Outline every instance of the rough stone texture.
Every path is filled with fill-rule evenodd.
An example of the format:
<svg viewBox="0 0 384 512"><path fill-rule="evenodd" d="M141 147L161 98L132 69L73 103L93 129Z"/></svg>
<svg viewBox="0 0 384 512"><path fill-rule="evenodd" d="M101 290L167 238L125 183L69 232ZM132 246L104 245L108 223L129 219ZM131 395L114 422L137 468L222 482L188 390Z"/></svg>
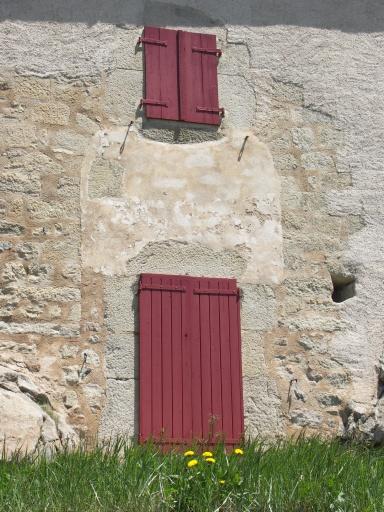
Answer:
<svg viewBox="0 0 384 512"><path fill-rule="evenodd" d="M53 411L60 416L55 427L38 411L31 384L27 395L12 376L1 392L14 394L25 406L20 414L31 426L32 437L24 436L30 448L53 439L69 422L80 436L93 435L98 429L103 436L137 434L137 363L137 313L135 289L140 271L237 277L242 291L244 398L248 433L266 435L307 431L362 436L376 443L384 439L381 360L383 353L383 145L383 53L384 7L377 2L294 2L283 0L277 7L266 1L220 2L213 0L141 1L25 2L2 1L0 7L0 363L10 370L26 376L48 399ZM135 44L144 23L214 33L224 53L219 63L220 103L227 111L220 128L146 120L139 106L143 86L142 49ZM356 278L356 296L339 305L331 302L332 276ZM250 136L240 163L236 160L245 134ZM120 154L129 121L135 121Z"/></svg>

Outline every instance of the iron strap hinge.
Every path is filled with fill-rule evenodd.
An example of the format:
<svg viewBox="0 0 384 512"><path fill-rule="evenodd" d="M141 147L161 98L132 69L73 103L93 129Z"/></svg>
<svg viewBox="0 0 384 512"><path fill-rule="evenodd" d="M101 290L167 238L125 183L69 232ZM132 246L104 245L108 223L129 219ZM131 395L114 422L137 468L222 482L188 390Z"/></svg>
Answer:
<svg viewBox="0 0 384 512"><path fill-rule="evenodd" d="M211 295L219 295L234 296L238 296L239 294L239 290L235 290L215 289L194 289L193 292L194 294Z"/></svg>
<svg viewBox="0 0 384 512"><path fill-rule="evenodd" d="M224 108L218 108L203 107L197 106L196 108L196 112L217 114L223 117L224 117L225 113Z"/></svg>
<svg viewBox="0 0 384 512"><path fill-rule="evenodd" d="M192 47L192 51L195 52L218 55L216 56L220 57L222 54L222 50L220 49L201 48L199 47Z"/></svg>
<svg viewBox="0 0 384 512"><path fill-rule="evenodd" d="M163 291L172 291L185 292L186 288L182 286L178 286L154 284L140 284L139 289L142 290Z"/></svg>
<svg viewBox="0 0 384 512"><path fill-rule="evenodd" d="M142 98L140 102L140 107L142 107L144 105L148 105L159 106L168 107L168 102L159 100Z"/></svg>
<svg viewBox="0 0 384 512"><path fill-rule="evenodd" d="M167 43L168 42L159 40L143 37L139 37L138 42L138 44L142 43L143 44L151 44L163 46L167 47Z"/></svg>

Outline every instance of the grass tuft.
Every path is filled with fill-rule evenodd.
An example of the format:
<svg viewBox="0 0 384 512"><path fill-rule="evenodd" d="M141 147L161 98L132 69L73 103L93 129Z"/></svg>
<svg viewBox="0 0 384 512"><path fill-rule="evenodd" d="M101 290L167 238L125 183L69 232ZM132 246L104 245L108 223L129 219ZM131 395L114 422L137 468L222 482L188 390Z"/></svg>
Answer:
<svg viewBox="0 0 384 512"><path fill-rule="evenodd" d="M185 456L181 453L173 452L164 455L153 446L130 446L121 440L88 450L81 446L74 451L67 449L51 457L40 455L28 456L18 453L11 459L0 458L0 512L161 512L175 511L182 512L323 512L382 512L384 508L384 448L367 448L362 445L300 438L296 441L284 441L268 446L256 441L242 446L243 454L226 453L221 445L213 449L213 461L207 461L196 449L194 455ZM190 460L196 460L197 464L187 465Z"/></svg>

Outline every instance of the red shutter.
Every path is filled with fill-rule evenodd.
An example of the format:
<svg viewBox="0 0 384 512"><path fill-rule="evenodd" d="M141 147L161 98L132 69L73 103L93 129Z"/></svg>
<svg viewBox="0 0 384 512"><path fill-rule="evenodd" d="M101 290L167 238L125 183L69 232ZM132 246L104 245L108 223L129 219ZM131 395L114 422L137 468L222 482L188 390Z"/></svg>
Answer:
<svg viewBox="0 0 384 512"><path fill-rule="evenodd" d="M218 57L219 52L216 49L216 35L211 35L179 31L179 73L180 95L180 119L184 121L216 125L220 125L222 109L219 108L217 71Z"/></svg>
<svg viewBox="0 0 384 512"><path fill-rule="evenodd" d="M142 274L140 285L140 442L152 439L167 445L186 444L196 441L215 442L223 439L226 444L233 445L241 440L243 433L243 415L242 392L239 301L235 279L219 279Z"/></svg>
<svg viewBox="0 0 384 512"><path fill-rule="evenodd" d="M177 31L167 29L152 27L145 27L141 41L145 49L145 97L142 101L145 106L145 113L148 118L175 120L179 120L179 110L177 58L178 51L177 46Z"/></svg>

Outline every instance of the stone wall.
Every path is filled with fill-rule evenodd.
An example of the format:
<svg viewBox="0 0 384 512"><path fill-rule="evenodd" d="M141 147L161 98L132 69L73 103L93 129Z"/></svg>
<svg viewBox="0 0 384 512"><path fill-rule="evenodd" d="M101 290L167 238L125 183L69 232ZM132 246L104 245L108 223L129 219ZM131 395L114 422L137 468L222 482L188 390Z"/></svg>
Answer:
<svg viewBox="0 0 384 512"><path fill-rule="evenodd" d="M31 6L5 1L0 7L0 248L1 267L0 322L0 412L6 426L0 433L12 448L21 440L28 445L118 433L130 436L137 433L137 323L136 288L139 272L148 271L236 277L242 289L243 367L247 433L254 435L276 435L301 431L348 434L359 431L379 441L382 435L381 360L383 349L383 215L381 198L383 190L383 8L370 2L341 2L336 9L327 2L284 2L273 10L268 2L244 2L234 8L233 2L130 2L129 8L117 0L110 5L86 1L63 7L44 1ZM223 53L219 66L220 103L227 111L220 129L178 123L147 121L138 106L143 86L142 50L135 44L145 23L215 33ZM341 303L332 302L333 283L355 281L356 296ZM249 136L241 162L236 158L245 136ZM31 424L28 436L14 425ZM221 201L210 202L209 186ZM130 121L134 124L122 146Z"/></svg>

